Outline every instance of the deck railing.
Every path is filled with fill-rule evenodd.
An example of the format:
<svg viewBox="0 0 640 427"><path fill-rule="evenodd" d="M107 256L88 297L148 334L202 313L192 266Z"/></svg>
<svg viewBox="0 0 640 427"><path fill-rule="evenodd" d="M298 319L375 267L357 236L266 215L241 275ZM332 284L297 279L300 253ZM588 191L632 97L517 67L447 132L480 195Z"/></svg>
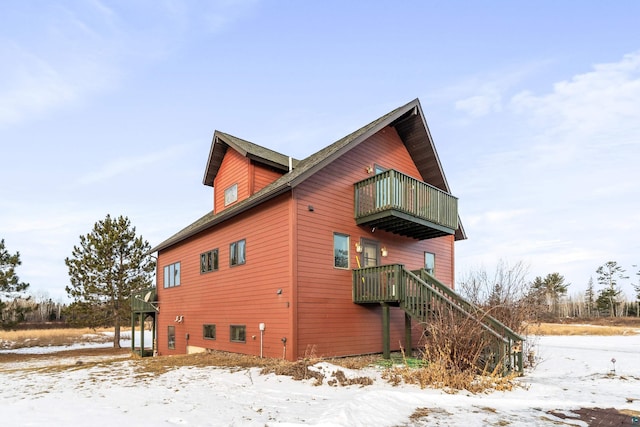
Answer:
<svg viewBox="0 0 640 427"><path fill-rule="evenodd" d="M517 344L525 340L514 331L459 295L454 291L423 270L412 272L404 268L401 263L381 266L362 268L353 270L353 302L358 303L397 303L406 312L419 321L426 322L433 316L445 310L466 319L471 319L475 322L496 341L496 355L503 363L506 370L515 370L522 373L523 365L522 355Z"/></svg>
<svg viewBox="0 0 640 427"><path fill-rule="evenodd" d="M355 183L355 215L356 219L372 215L389 210L396 210L453 230L458 228L457 198L433 186L392 169Z"/></svg>
<svg viewBox="0 0 640 427"><path fill-rule="evenodd" d="M144 289L134 292L131 297L131 308L132 312L151 312L158 311L154 303L157 303L157 295L155 286L150 288Z"/></svg>

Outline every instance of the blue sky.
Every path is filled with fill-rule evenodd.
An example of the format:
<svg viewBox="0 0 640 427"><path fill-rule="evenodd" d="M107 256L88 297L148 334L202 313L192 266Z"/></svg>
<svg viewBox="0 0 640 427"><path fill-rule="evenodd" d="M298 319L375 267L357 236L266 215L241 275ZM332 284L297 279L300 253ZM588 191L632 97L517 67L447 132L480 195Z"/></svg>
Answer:
<svg viewBox="0 0 640 427"><path fill-rule="evenodd" d="M570 282L570 295L583 290L599 265L614 259L633 277L622 284L629 298L640 262L639 162L640 158L640 1L497 1L317 2L283 1L97 1L3 2L0 8L0 234L11 252L20 251L23 264L17 271L33 292L66 301L67 271L64 260L95 223L109 214L128 216L144 238L155 245L211 209L211 189L201 184L213 132L215 128L301 159L406 102L419 97L452 191L460 200L460 214L469 239L456 244L457 277L479 268L491 270L498 261L526 263L530 278L557 271Z"/></svg>

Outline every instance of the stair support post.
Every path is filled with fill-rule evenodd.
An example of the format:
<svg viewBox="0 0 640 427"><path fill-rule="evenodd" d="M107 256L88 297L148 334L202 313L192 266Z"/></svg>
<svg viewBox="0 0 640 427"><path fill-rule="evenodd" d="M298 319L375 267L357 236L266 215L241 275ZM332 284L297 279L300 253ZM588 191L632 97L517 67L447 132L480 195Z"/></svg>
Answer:
<svg viewBox="0 0 640 427"><path fill-rule="evenodd" d="M388 303L381 303L382 307L382 314L383 346L383 359L390 359L390 307Z"/></svg>
<svg viewBox="0 0 640 427"><path fill-rule="evenodd" d="M405 311L405 350L408 354L410 358L412 355L412 333L411 320L411 316Z"/></svg>

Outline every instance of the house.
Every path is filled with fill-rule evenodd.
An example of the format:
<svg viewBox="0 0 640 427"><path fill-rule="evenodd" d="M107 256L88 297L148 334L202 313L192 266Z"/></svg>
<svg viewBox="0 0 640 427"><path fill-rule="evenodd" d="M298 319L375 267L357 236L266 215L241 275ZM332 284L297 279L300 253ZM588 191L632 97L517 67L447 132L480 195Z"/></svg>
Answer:
<svg viewBox="0 0 640 427"><path fill-rule="evenodd" d="M210 349L293 360L312 354L323 357L388 352L417 343L421 333L420 322L425 321L435 300L460 312L468 304L453 292L455 242L467 238L457 213L457 200L451 193L418 99L394 110L301 161L222 132L215 131L202 184L212 187L213 210L153 248L158 260L157 287L134 296L133 316L154 317L154 352L161 355L192 353ZM513 337L505 339L509 351Z"/></svg>

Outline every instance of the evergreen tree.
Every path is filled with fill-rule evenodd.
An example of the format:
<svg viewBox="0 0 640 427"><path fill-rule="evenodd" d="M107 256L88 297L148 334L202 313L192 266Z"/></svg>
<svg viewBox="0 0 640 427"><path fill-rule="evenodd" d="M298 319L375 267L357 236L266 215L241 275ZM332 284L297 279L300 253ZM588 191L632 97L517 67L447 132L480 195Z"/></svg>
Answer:
<svg viewBox="0 0 640 427"><path fill-rule="evenodd" d="M590 277L585 293L585 302L587 314L588 317L591 317L594 311L595 295L593 280L594 279Z"/></svg>
<svg viewBox="0 0 640 427"><path fill-rule="evenodd" d="M560 297L566 295L569 284L565 284L565 279L560 273L555 272L549 274L543 278L539 276L534 279L531 286L535 294L539 296L540 299L543 299L547 307L547 311L557 316L557 309Z"/></svg>
<svg viewBox="0 0 640 427"><path fill-rule="evenodd" d="M72 306L78 308L76 320L89 326L100 326L108 322L115 326L114 347L120 348L120 329L121 321L130 318L130 297L133 292L152 285L152 275L155 269L155 262L149 254L150 246L142 237L138 237L128 218L120 216L112 219L108 214L105 219L96 223L92 231L85 236L80 236L80 245L73 248L72 257L64 259L69 271L71 286L66 287L67 294L75 300ZM69 315L73 317L74 313L70 311Z"/></svg>
<svg viewBox="0 0 640 427"><path fill-rule="evenodd" d="M615 289L608 288L604 288L599 292L598 297L596 301L596 305L600 313L608 314L612 317L614 317L620 313L617 313L617 308L619 304L619 299L620 291Z"/></svg>
<svg viewBox="0 0 640 427"><path fill-rule="evenodd" d="M636 302L639 303L640 303L640 271L639 269L636 273L636 276L638 276L638 282L634 284L633 285L634 288L636 292ZM633 267L638 267L635 265L633 265Z"/></svg>
<svg viewBox="0 0 640 427"><path fill-rule="evenodd" d="M627 279L628 277L624 275L625 270L614 261L609 261L599 267L596 271L598 275L598 283L605 287L605 288L601 290L597 301L598 308L601 310L601 305L607 301L609 302L609 312L610 316L615 316L616 307L619 302L619 298L621 291L616 284L619 279Z"/></svg>
<svg viewBox="0 0 640 427"><path fill-rule="evenodd" d="M30 285L21 281L15 271L17 266L21 265L20 256L19 251L12 255L6 248L4 238L0 242L0 326L5 329L13 326L24 318L25 307L16 303L22 296L24 299L24 293ZM8 303L2 300L7 299Z"/></svg>

